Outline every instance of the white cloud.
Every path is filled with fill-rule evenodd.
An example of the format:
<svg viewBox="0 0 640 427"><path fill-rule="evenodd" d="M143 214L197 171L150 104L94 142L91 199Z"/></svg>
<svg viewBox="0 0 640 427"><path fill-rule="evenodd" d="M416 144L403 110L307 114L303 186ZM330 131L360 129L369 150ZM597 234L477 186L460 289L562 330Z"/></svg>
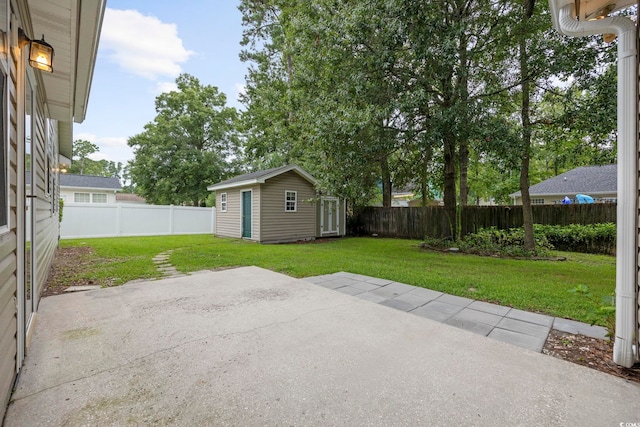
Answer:
<svg viewBox="0 0 640 427"><path fill-rule="evenodd" d="M127 137L100 137L90 133L79 133L74 135L74 140L78 140L80 139L89 141L99 146L99 152L93 154L89 157L94 160L101 160L103 159L116 162L121 162L125 165L127 161L134 159L133 150L127 144Z"/></svg>
<svg viewBox="0 0 640 427"><path fill-rule="evenodd" d="M156 85L156 94L159 94L178 90L177 84L174 82L158 82Z"/></svg>
<svg viewBox="0 0 640 427"><path fill-rule="evenodd" d="M235 86L238 97L241 95L247 94L246 93L246 85L241 83L235 83Z"/></svg>
<svg viewBox="0 0 640 427"><path fill-rule="evenodd" d="M176 24L164 23L154 16L146 16L135 10L120 10L107 8L103 23L100 43L102 48L108 52L109 59L128 72L154 81L162 77L176 77L181 71L180 64L188 60L195 52L186 49L178 35Z"/></svg>

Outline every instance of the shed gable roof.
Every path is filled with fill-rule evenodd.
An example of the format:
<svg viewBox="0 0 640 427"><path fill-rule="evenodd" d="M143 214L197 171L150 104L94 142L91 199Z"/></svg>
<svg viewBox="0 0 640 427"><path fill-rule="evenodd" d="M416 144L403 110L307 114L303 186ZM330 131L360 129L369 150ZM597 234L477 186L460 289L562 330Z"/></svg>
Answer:
<svg viewBox="0 0 640 427"><path fill-rule="evenodd" d="M207 187L207 190L214 191L245 186L255 184L263 184L269 179L282 174L292 171L296 173L301 177L309 182L313 185L315 185L316 181L314 177L297 165L287 165L281 167L264 170L241 175L229 179Z"/></svg>
<svg viewBox="0 0 640 427"><path fill-rule="evenodd" d="M590 166L579 167L539 183L530 187L529 191L532 196L555 195L568 195L583 194L592 195L617 193L617 164L612 165ZM521 192L519 191L509 195L512 197L521 197Z"/></svg>

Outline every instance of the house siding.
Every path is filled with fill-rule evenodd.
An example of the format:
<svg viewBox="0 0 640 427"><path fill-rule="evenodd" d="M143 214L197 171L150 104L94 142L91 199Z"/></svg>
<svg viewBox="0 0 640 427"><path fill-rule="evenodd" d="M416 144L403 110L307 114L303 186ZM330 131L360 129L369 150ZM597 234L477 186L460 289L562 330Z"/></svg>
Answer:
<svg viewBox="0 0 640 427"><path fill-rule="evenodd" d="M8 98L6 106L8 110L8 127L9 208L9 230L0 235L0 353L2 357L0 364L0 419L4 414L16 376L22 364L21 356L28 343L29 331L23 331L18 309L22 294L18 287L23 285L24 254L25 248L23 230L25 226L24 213L25 195L24 168L24 89L25 73L21 51L12 46L7 62L8 74L7 80ZM53 171L57 168L58 150L57 122L46 119L44 92L36 83L34 110L32 118L32 135L31 166L35 173L36 191L35 198L31 198L31 205L35 211L35 232L33 249L37 268L33 275L32 296L34 303L34 318L39 297L45 285L57 245L59 225L58 220L58 177ZM20 22L20 13L28 10L24 0L11 3L12 28L18 28L25 24ZM0 9L4 2L0 0Z"/></svg>
<svg viewBox="0 0 640 427"><path fill-rule="evenodd" d="M314 238L316 233L316 203L308 200L315 200L316 194L313 185L293 171L290 171L269 179L262 185L261 202L262 209L260 213L261 227L260 242L271 242L292 241L310 239ZM285 191L297 191L297 212L285 212Z"/></svg>
<svg viewBox="0 0 640 427"><path fill-rule="evenodd" d="M9 177L9 230L0 236L0 353L2 357L0 364L0 417L3 418L17 372L17 333L18 329L17 318L17 259L16 255L17 247L17 190L18 186L17 125L18 112L17 99L17 59L9 54L6 64L8 69L7 86L9 97L5 105L9 110L9 119L7 124L9 139L9 153L8 157ZM0 0L0 7L4 8L5 2ZM1 136L4 145L6 135Z"/></svg>

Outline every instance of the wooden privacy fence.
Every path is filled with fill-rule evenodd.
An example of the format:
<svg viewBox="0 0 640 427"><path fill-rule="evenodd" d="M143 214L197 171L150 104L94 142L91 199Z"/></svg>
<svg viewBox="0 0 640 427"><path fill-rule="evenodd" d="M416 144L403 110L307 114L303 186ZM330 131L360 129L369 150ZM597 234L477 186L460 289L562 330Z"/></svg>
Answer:
<svg viewBox="0 0 640 427"><path fill-rule="evenodd" d="M380 236L418 239L422 239L427 236L437 238L441 238L448 235L449 225L443 206L432 206L430 207L368 207L363 209L352 222L357 229L351 231L357 234L366 235L376 234ZM532 206L534 223L547 225L590 224L611 222L616 223L616 203L603 203L601 204L542 205ZM460 230L461 236L476 232L483 228L495 227L501 229L515 228L523 226L522 206L465 206L459 207L460 215Z"/></svg>

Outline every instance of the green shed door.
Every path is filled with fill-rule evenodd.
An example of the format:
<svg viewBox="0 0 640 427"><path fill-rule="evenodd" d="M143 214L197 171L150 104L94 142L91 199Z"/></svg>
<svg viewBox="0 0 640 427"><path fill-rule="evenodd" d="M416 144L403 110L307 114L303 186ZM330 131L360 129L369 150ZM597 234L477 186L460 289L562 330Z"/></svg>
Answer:
<svg viewBox="0 0 640 427"><path fill-rule="evenodd" d="M252 209L252 191L242 191L242 238L251 238L252 219L251 215Z"/></svg>

